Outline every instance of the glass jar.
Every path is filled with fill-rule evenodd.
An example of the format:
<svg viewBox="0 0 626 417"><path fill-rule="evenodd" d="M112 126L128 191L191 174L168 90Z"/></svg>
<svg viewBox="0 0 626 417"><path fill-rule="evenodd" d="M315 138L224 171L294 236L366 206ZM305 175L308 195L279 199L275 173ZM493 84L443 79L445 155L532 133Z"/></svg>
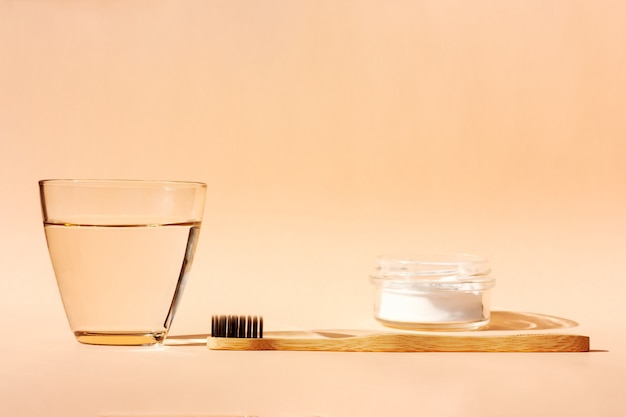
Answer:
<svg viewBox="0 0 626 417"><path fill-rule="evenodd" d="M490 274L491 270L488 260L484 257L467 254L428 254L412 257L380 257L375 270L370 279L374 287L374 317L383 324L390 327L419 330L474 330L485 326L489 323L490 315L489 290L495 286L495 279Z"/></svg>

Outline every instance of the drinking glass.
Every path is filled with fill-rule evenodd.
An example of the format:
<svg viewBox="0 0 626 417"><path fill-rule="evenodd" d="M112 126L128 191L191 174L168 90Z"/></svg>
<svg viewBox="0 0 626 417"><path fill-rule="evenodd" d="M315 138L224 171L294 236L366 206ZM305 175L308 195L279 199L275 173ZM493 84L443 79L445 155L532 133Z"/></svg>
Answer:
<svg viewBox="0 0 626 417"><path fill-rule="evenodd" d="M160 345L165 340L186 282L197 243L204 207L206 184L197 182L131 180L68 180L39 180L40 196L44 227L49 253L67 318L71 329L79 343L102 345Z"/></svg>

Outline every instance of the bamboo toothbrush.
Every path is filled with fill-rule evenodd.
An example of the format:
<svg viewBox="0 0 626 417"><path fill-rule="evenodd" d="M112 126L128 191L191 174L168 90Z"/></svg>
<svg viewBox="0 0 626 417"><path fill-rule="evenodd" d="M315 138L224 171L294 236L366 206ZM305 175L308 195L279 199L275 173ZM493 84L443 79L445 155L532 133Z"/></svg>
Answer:
<svg viewBox="0 0 626 417"><path fill-rule="evenodd" d="M461 335L410 333L395 333L359 334L359 332L342 333L324 332L272 332L272 337L263 337L263 318L258 316L213 316L211 336L207 337L207 348L214 350L271 350L316 351L367 352L589 352L589 337L580 335L547 333L532 333L501 335Z"/></svg>

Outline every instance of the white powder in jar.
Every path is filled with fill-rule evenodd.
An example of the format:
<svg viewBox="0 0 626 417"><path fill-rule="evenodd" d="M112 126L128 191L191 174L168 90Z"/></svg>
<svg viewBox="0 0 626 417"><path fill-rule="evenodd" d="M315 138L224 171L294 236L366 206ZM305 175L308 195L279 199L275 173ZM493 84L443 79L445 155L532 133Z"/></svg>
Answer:
<svg viewBox="0 0 626 417"><path fill-rule="evenodd" d="M377 300L377 318L391 322L418 323L470 322L486 320L487 316L486 306L483 299L484 295L482 291L465 292L447 291L419 292L394 289L382 289Z"/></svg>

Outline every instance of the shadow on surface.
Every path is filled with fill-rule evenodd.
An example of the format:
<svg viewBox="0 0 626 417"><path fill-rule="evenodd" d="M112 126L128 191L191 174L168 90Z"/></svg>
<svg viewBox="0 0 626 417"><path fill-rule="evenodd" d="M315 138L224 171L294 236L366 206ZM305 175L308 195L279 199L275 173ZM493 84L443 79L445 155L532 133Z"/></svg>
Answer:
<svg viewBox="0 0 626 417"><path fill-rule="evenodd" d="M576 322L568 319L552 316L536 313L505 311L492 311L489 325L481 330L483 331L506 330L534 330L557 329L576 327L580 324Z"/></svg>
<svg viewBox="0 0 626 417"><path fill-rule="evenodd" d="M211 335L207 334L193 334L191 335L173 335L167 337L164 343L165 346L206 346L207 337Z"/></svg>
<svg viewBox="0 0 626 417"><path fill-rule="evenodd" d="M576 322L568 319L536 313L505 311L491 311L491 317L490 324L484 328L477 331L518 331L560 329L576 327L580 324ZM165 346L206 346L206 339L210 334L195 334L191 335L176 335L168 336L165 342ZM305 332L305 336L314 334L328 338L352 336L352 334L342 333L334 333L315 331ZM284 332L283 338L290 333L292 337L297 336L303 336L298 332ZM363 331L355 332L356 333L363 333ZM277 334L282 332L272 332Z"/></svg>

